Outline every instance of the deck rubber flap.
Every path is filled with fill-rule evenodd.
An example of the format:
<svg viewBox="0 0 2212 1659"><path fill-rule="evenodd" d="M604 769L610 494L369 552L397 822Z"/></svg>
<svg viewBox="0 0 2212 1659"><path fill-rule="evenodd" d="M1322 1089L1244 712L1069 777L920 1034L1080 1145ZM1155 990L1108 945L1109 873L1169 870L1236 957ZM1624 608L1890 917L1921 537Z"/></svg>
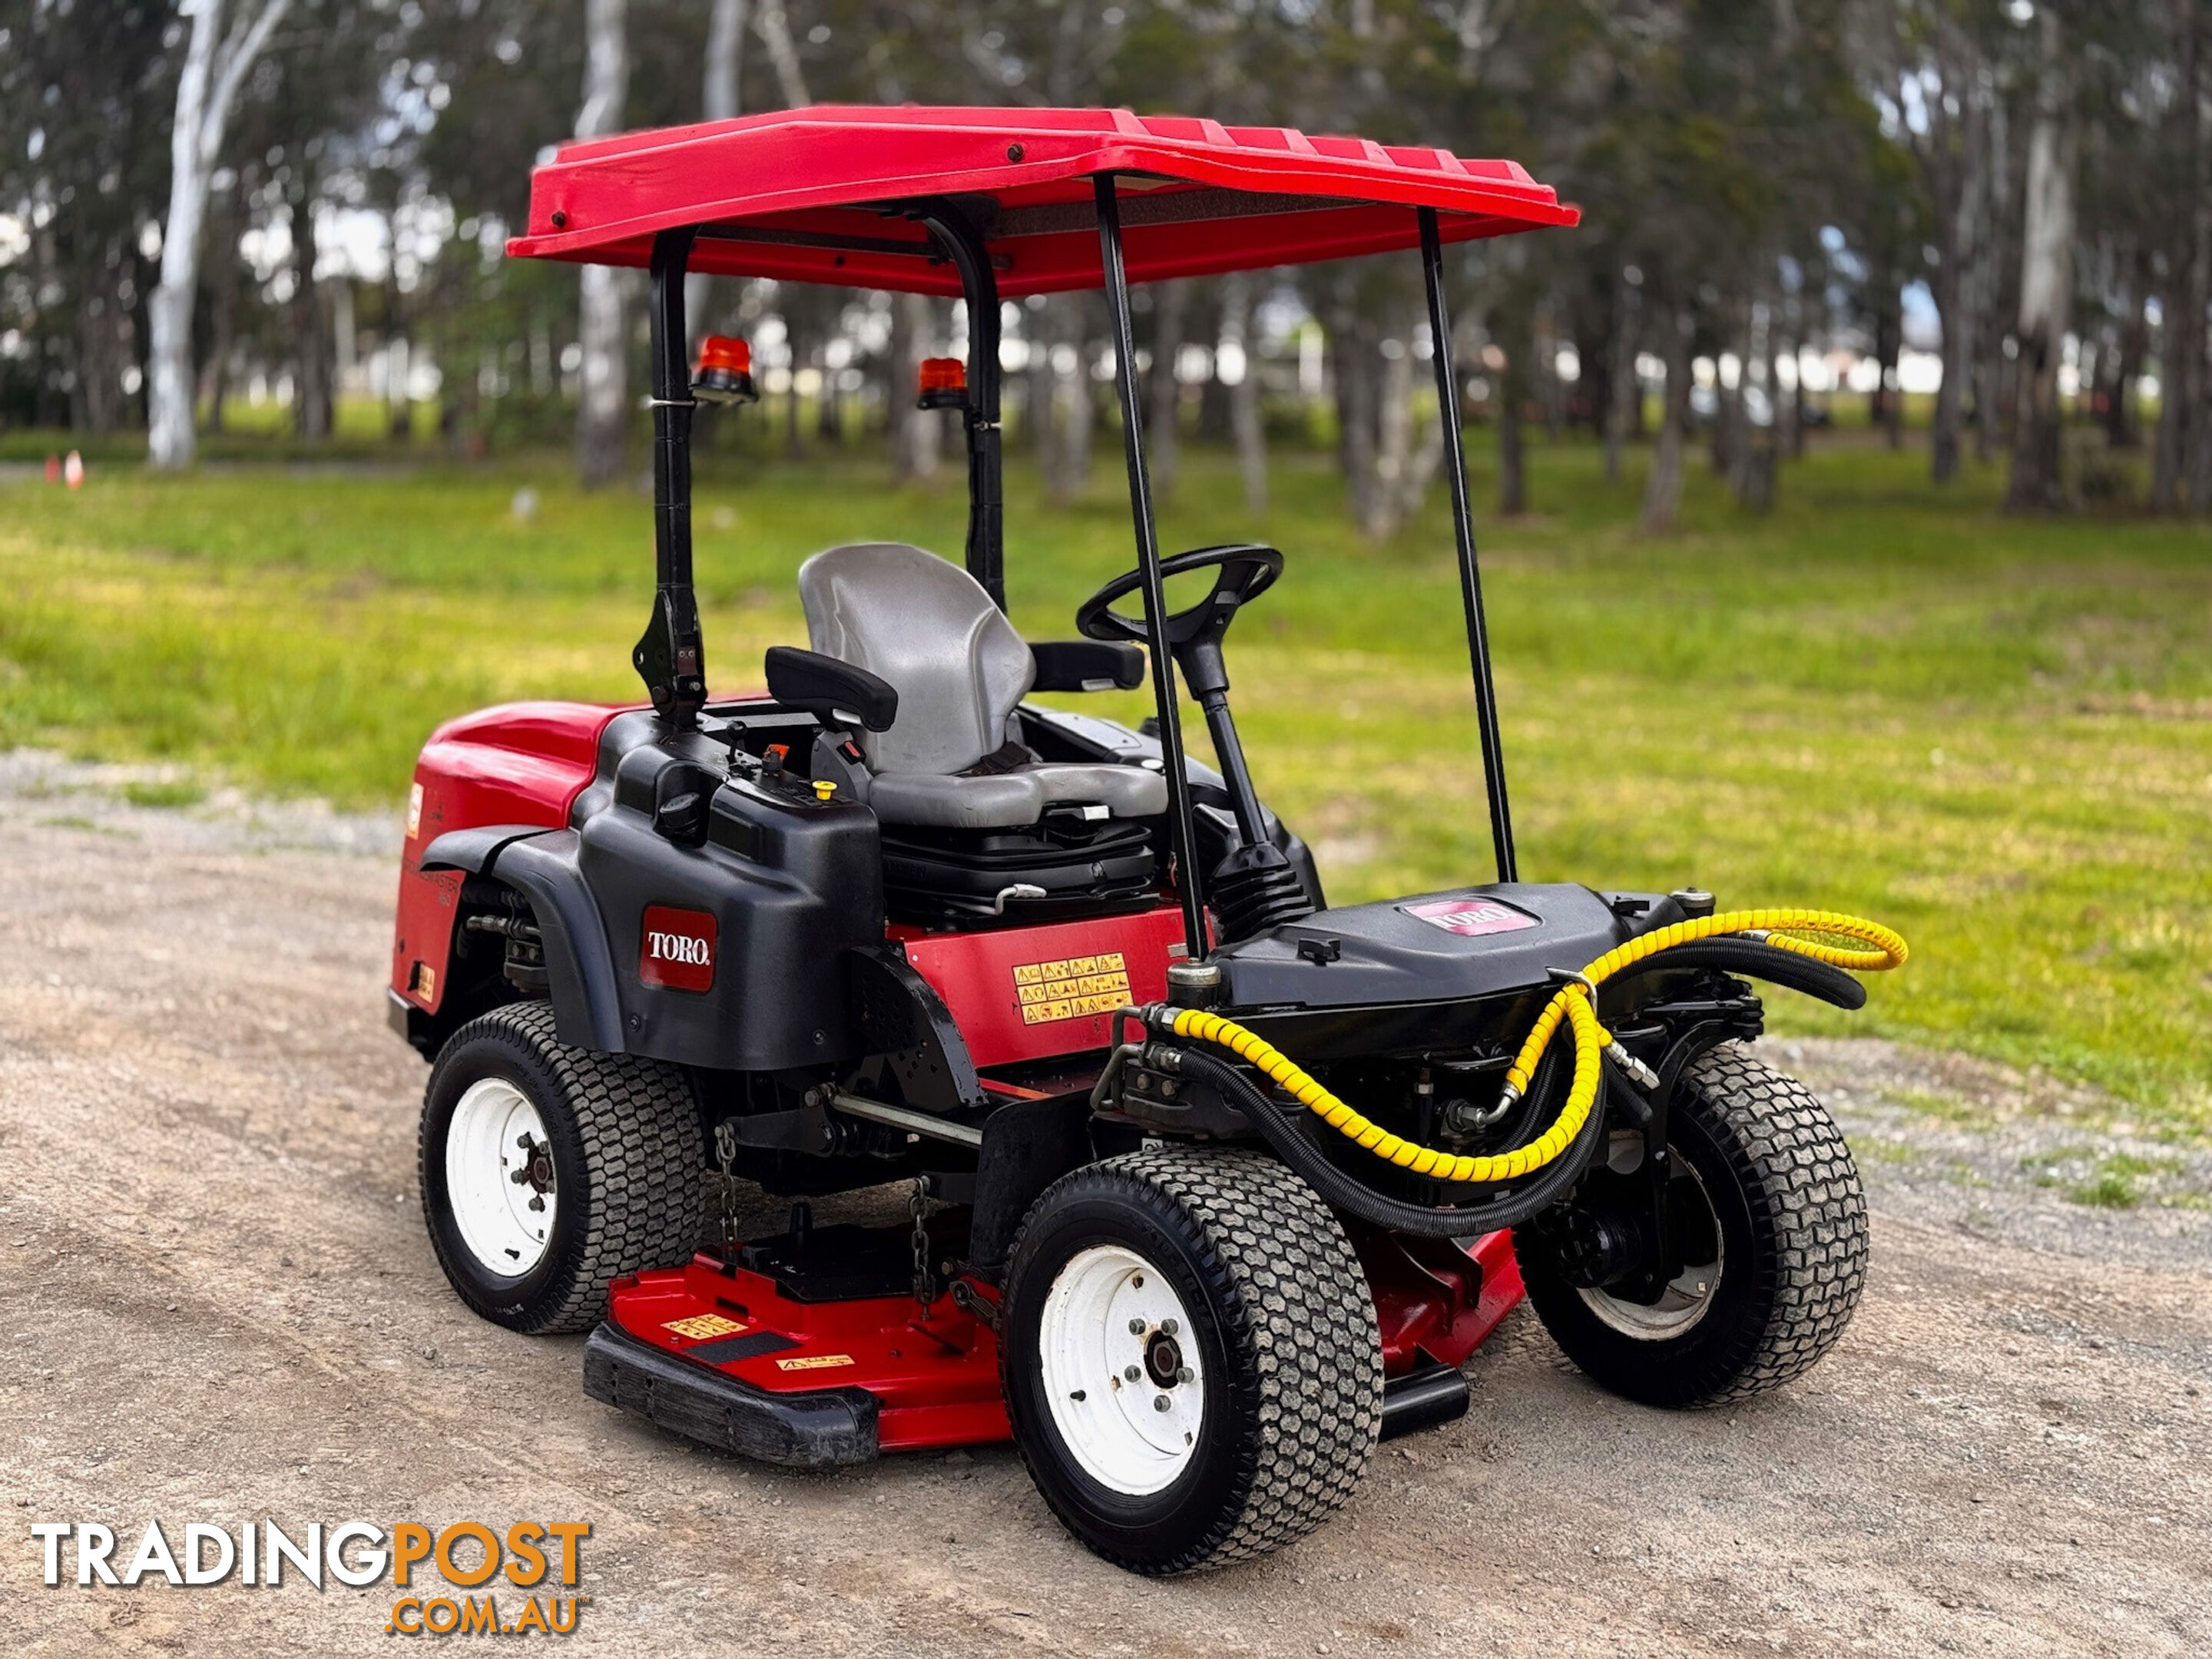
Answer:
<svg viewBox="0 0 2212 1659"><path fill-rule="evenodd" d="M591 1397L644 1416L659 1426L711 1446L766 1462L797 1468L824 1468L866 1462L878 1455L878 1403L873 1396L858 1387L771 1394L708 1366L663 1352L603 1322L587 1340L584 1364L584 1389Z"/></svg>

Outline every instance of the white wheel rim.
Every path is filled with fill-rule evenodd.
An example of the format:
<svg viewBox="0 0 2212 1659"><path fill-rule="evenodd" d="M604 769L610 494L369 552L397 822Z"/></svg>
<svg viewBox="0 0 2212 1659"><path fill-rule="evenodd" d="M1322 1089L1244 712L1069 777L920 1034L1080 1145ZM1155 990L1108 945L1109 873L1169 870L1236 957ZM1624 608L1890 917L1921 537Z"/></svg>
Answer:
<svg viewBox="0 0 2212 1659"><path fill-rule="evenodd" d="M1194 1455L1204 1419L1204 1369L1188 1311L1162 1273L1139 1254L1116 1244L1085 1249L1063 1265L1048 1291L1040 1320L1042 1379L1054 1423L1068 1450L1088 1475L1116 1493L1134 1498L1157 1493L1173 1483ZM1173 1373L1164 1381L1160 1374L1170 1362Z"/></svg>
<svg viewBox="0 0 2212 1659"><path fill-rule="evenodd" d="M1578 1292L1587 1306L1609 1328L1636 1340L1656 1341L1679 1337L1700 1323L1717 1296L1724 1268L1725 1245L1717 1213L1711 1218L1715 1255L1710 1262L1686 1264L1682 1272L1668 1285L1657 1303L1649 1305L1613 1297L1601 1289L1583 1288ZM1711 1196L1694 1166L1675 1154L1676 1167L1686 1172L1711 1213Z"/></svg>
<svg viewBox="0 0 2212 1659"><path fill-rule="evenodd" d="M464 1243L484 1269L500 1277L516 1278L532 1270L544 1256L558 1209L550 1144L539 1112L518 1087L503 1078L485 1078L469 1087L456 1107L445 1141L445 1173L448 1203Z"/></svg>

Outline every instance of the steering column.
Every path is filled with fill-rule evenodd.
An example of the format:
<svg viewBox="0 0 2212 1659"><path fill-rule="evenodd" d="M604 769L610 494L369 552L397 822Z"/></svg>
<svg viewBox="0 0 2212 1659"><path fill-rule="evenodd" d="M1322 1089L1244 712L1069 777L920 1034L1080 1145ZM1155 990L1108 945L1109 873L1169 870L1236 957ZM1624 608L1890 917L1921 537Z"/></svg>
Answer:
<svg viewBox="0 0 2212 1659"><path fill-rule="evenodd" d="M1206 599L1167 617L1164 631L1176 668L1203 711L1231 799L1239 842L1210 874L1207 884L1221 943L1234 942L1310 914L1312 906L1298 872L1265 832L1263 814L1230 708L1223 638L1241 606L1272 586L1284 567L1280 551L1261 544L1227 544L1180 553L1161 562L1163 579L1211 568L1218 573ZM1103 641L1145 641L1146 623L1113 611L1113 603L1139 588L1142 573L1130 572L1103 586L1077 610L1076 626L1085 637Z"/></svg>

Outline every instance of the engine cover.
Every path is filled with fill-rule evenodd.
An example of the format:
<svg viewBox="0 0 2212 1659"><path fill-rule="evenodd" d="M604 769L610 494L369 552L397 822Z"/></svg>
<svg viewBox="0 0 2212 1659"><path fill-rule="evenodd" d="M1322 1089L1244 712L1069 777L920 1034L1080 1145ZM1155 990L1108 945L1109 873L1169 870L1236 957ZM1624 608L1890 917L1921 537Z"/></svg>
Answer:
<svg viewBox="0 0 2212 1659"><path fill-rule="evenodd" d="M1386 902L1324 910L1222 949L1212 958L1223 969L1226 1005L1241 1009L1347 1010L1426 1002L1460 1002L1534 990L1549 983L1552 969L1578 970L1617 945L1685 916L1674 900L1660 895L1602 894L1574 884L1516 884L1463 888Z"/></svg>

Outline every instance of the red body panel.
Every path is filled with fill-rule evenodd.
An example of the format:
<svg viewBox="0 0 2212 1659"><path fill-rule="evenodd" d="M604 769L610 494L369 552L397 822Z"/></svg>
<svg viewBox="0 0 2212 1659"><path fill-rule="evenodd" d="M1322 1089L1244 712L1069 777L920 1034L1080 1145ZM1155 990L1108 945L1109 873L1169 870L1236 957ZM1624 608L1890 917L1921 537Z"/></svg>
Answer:
<svg viewBox="0 0 2212 1659"><path fill-rule="evenodd" d="M422 1009L435 1012L445 993L459 872L423 872L418 868L423 848L447 830L506 824L563 828L576 797L592 779L599 735L620 707L535 701L494 707L449 722L434 732L418 760L410 803L398 902L391 988Z"/></svg>
<svg viewBox="0 0 2212 1659"><path fill-rule="evenodd" d="M610 1319L629 1335L672 1353L758 1332L787 1338L793 1346L712 1368L762 1390L785 1395L857 1385L879 1401L878 1443L882 1450L898 1450L1006 1440L1011 1434L1000 1388L996 1341L989 1328L957 1307L947 1292L925 1314L908 1296L810 1304L785 1297L773 1279L702 1254L684 1268L659 1270L613 1281ZM671 1326L706 1316L743 1328L690 1337Z"/></svg>
<svg viewBox="0 0 2212 1659"><path fill-rule="evenodd" d="M1353 1225L1352 1237L1376 1305L1387 1377L1401 1376L1432 1359L1457 1367L1524 1296L1510 1232L1491 1232L1463 1246L1458 1240L1416 1238Z"/></svg>
<svg viewBox="0 0 2212 1659"><path fill-rule="evenodd" d="M902 944L908 962L941 997L957 1024L979 1068L1109 1047L1113 1012L1119 1007L1164 1000L1170 949L1179 957L1184 945L1182 912L1172 905L1133 915L976 933L938 933L894 926L890 935Z"/></svg>
<svg viewBox="0 0 2212 1659"><path fill-rule="evenodd" d="M1438 149L1113 109L817 106L571 143L533 173L526 233L507 243L509 255L645 266L655 231L713 222L732 234L702 235L690 257L692 270L958 295L959 280L919 228L882 214L881 203L918 196L984 195L997 204L987 245L1004 298L1102 284L1091 179L1101 172L1146 176L1146 189L1124 188L1127 269L1133 283L1342 258L1418 246L1414 207L1436 208L1444 242L1578 222L1579 213L1512 161L1468 159Z"/></svg>

